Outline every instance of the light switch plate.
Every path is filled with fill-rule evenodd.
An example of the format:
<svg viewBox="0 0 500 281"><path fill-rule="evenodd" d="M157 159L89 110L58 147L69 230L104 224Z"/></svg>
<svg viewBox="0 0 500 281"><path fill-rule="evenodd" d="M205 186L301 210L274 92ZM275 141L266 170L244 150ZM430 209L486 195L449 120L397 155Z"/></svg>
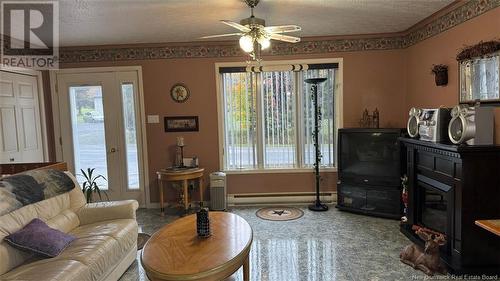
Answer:
<svg viewBox="0 0 500 281"><path fill-rule="evenodd" d="M159 120L159 115L147 115L147 123L151 124L155 124L160 123Z"/></svg>

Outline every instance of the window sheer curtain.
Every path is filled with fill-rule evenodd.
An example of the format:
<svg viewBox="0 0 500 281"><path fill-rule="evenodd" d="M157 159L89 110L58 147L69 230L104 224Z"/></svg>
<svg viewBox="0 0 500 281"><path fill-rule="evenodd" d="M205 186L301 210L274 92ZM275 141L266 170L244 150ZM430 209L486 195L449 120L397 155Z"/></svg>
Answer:
<svg viewBox="0 0 500 281"><path fill-rule="evenodd" d="M315 77L326 77L327 81L318 87L318 101L322 113L321 128L319 139L323 167L333 167L335 163L335 120L334 116L335 68L312 69L297 71L273 71L249 72L243 71L239 68L232 68L221 73L222 96L224 123L224 169L231 170L306 168L312 167L315 159L312 133L314 129L314 110L311 98L310 86L304 83L305 79Z"/></svg>
<svg viewBox="0 0 500 281"><path fill-rule="evenodd" d="M318 86L318 104L320 108L321 116L321 124L319 136L319 143L322 156L321 162L321 166L333 167L335 163L334 155L335 143L335 122L334 118L335 114L334 110L335 106L334 102L335 80L335 69L314 69L301 72L304 80L308 78L324 77L328 80ZM314 141L312 136L314 131L314 108L311 96L310 85L302 82L303 88L303 131L304 146L303 153L303 165L307 167L311 167L315 161L315 154Z"/></svg>
<svg viewBox="0 0 500 281"><path fill-rule="evenodd" d="M292 71L285 72L265 72L261 73L263 105L262 105L264 121L264 168L293 168L297 166L296 155L296 92L294 88L294 76Z"/></svg>
<svg viewBox="0 0 500 281"><path fill-rule="evenodd" d="M255 74L251 73L224 73L222 76L224 107L224 119L225 143L224 148L225 158L225 167L230 170L247 169L257 168L257 147L256 100L256 83Z"/></svg>

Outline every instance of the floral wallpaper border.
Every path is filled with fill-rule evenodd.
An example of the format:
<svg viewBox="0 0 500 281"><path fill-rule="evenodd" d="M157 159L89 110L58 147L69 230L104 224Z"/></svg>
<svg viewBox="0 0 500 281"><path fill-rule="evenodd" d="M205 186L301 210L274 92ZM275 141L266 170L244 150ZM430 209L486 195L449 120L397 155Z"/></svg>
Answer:
<svg viewBox="0 0 500 281"><path fill-rule="evenodd" d="M403 37L403 49L426 39L436 35L456 26L482 14L498 7L500 7L500 0L466 0L467 3L434 20L423 27L411 32Z"/></svg>
<svg viewBox="0 0 500 281"><path fill-rule="evenodd" d="M385 50L406 48L419 42L436 35L475 17L500 6L500 0L472 0L452 11L420 28L402 36L359 39L339 39L316 41L303 41L295 44L281 43L274 43L270 51L263 52L263 56L312 54L372 50ZM87 48L64 48L60 49L61 63L69 63L113 61L188 58L240 57L245 55L236 43L232 45L223 44L217 45L203 45L203 41L198 43L201 45L191 44L187 46L173 46L143 47L139 46L110 48L105 47Z"/></svg>

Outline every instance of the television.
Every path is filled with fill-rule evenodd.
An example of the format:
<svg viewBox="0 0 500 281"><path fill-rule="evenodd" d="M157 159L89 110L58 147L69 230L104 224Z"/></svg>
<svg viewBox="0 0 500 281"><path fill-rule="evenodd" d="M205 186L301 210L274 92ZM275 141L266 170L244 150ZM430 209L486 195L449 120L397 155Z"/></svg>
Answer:
<svg viewBox="0 0 500 281"><path fill-rule="evenodd" d="M401 173L401 150L398 138L403 135L404 129L339 129L339 142L338 153L339 161L338 166L339 172L344 179L352 179L358 181L362 181L367 184L372 183L378 185L385 184L393 186L399 186Z"/></svg>

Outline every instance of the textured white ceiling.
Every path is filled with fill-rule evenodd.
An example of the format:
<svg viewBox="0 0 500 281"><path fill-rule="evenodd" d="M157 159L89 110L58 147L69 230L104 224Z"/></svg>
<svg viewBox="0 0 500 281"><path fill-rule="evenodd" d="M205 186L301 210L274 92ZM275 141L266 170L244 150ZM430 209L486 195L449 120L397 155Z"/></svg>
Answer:
<svg viewBox="0 0 500 281"><path fill-rule="evenodd" d="M60 38L62 46L104 45L112 44L183 42L198 41L200 36L234 32L235 30L218 22L222 19L238 21L249 16L250 10L242 0L60 0ZM255 11L255 15L266 20L266 25L296 24L302 27L302 31L294 34L301 36L320 36L383 33L403 31L454 1L452 0L261 0Z"/></svg>

